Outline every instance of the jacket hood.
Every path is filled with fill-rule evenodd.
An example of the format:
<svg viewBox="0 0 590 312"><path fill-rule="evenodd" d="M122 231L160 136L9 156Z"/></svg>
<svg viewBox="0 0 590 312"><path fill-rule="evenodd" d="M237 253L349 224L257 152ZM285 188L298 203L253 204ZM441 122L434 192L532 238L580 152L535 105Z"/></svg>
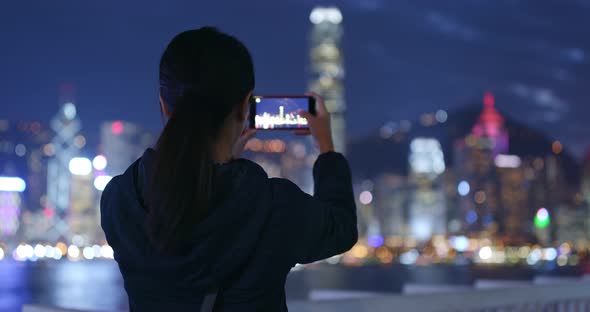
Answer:
<svg viewBox="0 0 590 312"><path fill-rule="evenodd" d="M267 175L261 167L250 161L241 159L215 166L214 190L223 191L223 198L217 198L208 215L200 222L196 224L182 256L163 255L155 250L147 236L147 208L145 204L146 192L149 185L155 150L147 149L143 156L130 166L123 175L115 177L104 190L101 200L101 223L109 243L114 249L114 255L125 278L125 285L131 297L134 292L141 292L142 296L153 294L159 296L174 287L174 292L167 295L172 296L183 296L182 288L187 290L186 296L194 296L195 289L206 291L219 288L225 282L240 274L256 247L270 213L270 186Z"/></svg>

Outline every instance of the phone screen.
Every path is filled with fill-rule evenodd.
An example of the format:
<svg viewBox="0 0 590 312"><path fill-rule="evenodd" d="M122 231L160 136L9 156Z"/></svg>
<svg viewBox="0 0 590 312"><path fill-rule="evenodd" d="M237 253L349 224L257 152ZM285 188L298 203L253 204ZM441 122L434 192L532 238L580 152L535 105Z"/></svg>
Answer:
<svg viewBox="0 0 590 312"><path fill-rule="evenodd" d="M280 97L276 96L254 96L252 102L252 106L250 120L251 128L266 130L275 129L308 129L308 121L297 112L300 110L308 111L314 114L314 107L312 98L305 96Z"/></svg>

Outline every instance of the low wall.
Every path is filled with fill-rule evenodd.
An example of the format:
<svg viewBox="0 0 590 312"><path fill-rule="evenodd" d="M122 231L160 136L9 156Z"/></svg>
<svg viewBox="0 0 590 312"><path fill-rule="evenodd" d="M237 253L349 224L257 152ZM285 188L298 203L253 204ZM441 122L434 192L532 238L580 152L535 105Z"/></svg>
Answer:
<svg viewBox="0 0 590 312"><path fill-rule="evenodd" d="M411 311L430 312L453 311L484 311L488 312L499 311L590 311L590 281L578 281L547 285L539 285L524 287L460 291L447 293L404 295L393 295L378 296L367 298L327 301L305 301L293 302L289 304L289 310L295 312L335 312L370 311L374 312Z"/></svg>

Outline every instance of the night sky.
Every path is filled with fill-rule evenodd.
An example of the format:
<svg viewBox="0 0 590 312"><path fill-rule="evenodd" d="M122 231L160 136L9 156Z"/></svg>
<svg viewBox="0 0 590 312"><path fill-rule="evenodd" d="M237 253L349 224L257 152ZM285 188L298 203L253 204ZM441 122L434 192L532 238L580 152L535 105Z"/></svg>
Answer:
<svg viewBox="0 0 590 312"><path fill-rule="evenodd" d="M100 121L118 119L133 121L155 130L161 127L157 99L157 64L164 47L174 34L189 28L212 25L243 40L252 52L256 68L258 93L296 94L305 92L308 48L309 12L313 6L335 4L341 8L344 18L344 45L349 132L352 139L375 133L379 125L388 121L417 120L421 114L442 108L452 110L479 103L484 89L493 91L501 111L566 143L566 148L579 157L590 143L590 1L486 0L442 1L345 0L331 2L307 0L206 1L154 1L6 0L0 11L0 91L2 95L0 118L48 121L58 108L59 85L67 81L76 86L76 102L85 132L91 140L96 140Z"/></svg>

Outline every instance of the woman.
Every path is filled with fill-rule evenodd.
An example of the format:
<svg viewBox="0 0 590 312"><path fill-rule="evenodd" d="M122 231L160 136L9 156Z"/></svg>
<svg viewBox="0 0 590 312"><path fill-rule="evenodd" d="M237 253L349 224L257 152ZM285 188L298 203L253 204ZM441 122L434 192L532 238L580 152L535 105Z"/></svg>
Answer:
<svg viewBox="0 0 590 312"><path fill-rule="evenodd" d="M334 152L328 114L321 98L316 96L318 106L316 116L301 112L309 121L311 133L317 141L321 154L314 165L315 196L309 196L288 180L268 177L262 168L253 162L238 158L247 140L255 133L251 130L243 131L254 84L253 64L248 50L236 39L209 27L182 32L170 42L160 61L160 101L162 112L168 119L154 149L149 149L121 175L113 178L104 191L101 200L101 224L123 276L131 311L286 311L284 286L287 274L296 263L308 263L346 252L357 240L356 217L349 167L344 157Z"/></svg>

